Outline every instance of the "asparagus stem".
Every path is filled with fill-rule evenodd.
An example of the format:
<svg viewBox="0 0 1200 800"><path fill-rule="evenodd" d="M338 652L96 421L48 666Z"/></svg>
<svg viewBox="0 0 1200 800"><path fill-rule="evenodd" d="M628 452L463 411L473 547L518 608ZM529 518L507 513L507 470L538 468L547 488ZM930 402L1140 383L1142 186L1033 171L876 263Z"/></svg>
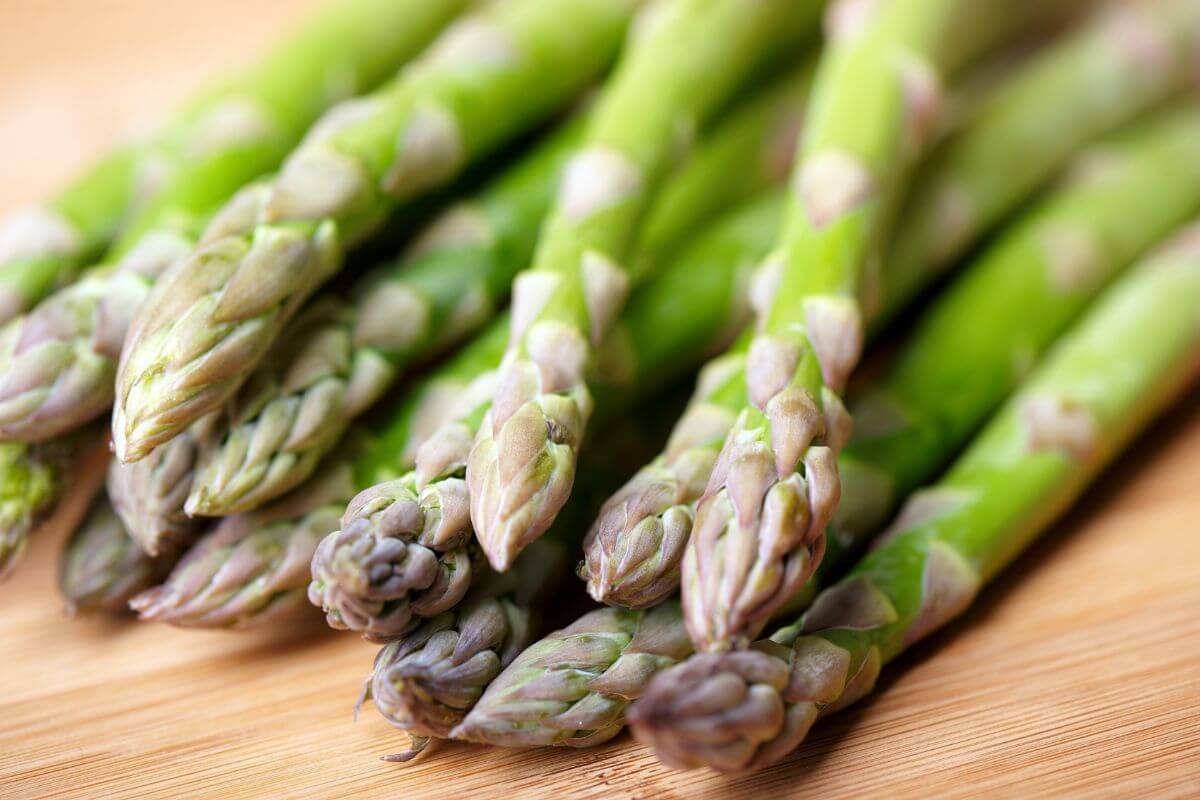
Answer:
<svg viewBox="0 0 1200 800"><path fill-rule="evenodd" d="M229 398L261 360L287 320L320 285L340 269L345 251L363 239L402 203L445 185L473 164L552 114L598 75L613 58L636 0L518 0L485 5L447 30L423 56L382 89L332 110L286 160L279 176L262 191L232 202L208 229L199 248L155 288L131 329L119 366L113 427L116 452L122 461L135 461Z"/></svg>
<svg viewBox="0 0 1200 800"><path fill-rule="evenodd" d="M106 498L102 494L93 504L85 520L72 536L62 552L59 583L68 615L96 612L127 615L129 601L133 596L157 583L166 576L175 560L173 555L155 557L146 554L128 533Z"/></svg>
<svg viewBox="0 0 1200 800"><path fill-rule="evenodd" d="M783 184L790 172L802 123L804 106L810 94L815 56L804 56L797 68L755 91L720 117L709 131L702 132L699 143L686 155L682 164L662 185L637 233L636 250L630 266L631 280L636 284L657 273L709 221L723 217L731 209L745 205L770 188Z"/></svg>
<svg viewBox="0 0 1200 800"><path fill-rule="evenodd" d="M394 636L410 627L412 615L422 616L424 603L412 604L427 586L438 586L437 597L449 602L442 588L452 586L460 599L469 584L471 533L465 477L466 457L497 378L500 351L489 352L492 361L456 399L442 423L416 451L416 468L407 474L372 483L348 506L341 529L326 537L314 558L310 600L324 609L330 626L360 631L370 638ZM675 259L661 274L638 290L595 362L596 372L592 380L602 414L611 414L637 398L647 396L727 340L745 318L744 290L749 264L764 252L774 236L782 199L773 193L734 213ZM437 554L453 554L452 561Z"/></svg>
<svg viewBox="0 0 1200 800"><path fill-rule="evenodd" d="M703 655L656 677L629 716L635 734L667 763L680 768L704 766L727 772L757 769L780 760L799 745L818 716L845 707L871 691L884 665L912 644L950 622L968 608L980 589L1072 505L1090 482L1196 375L1200 345L1200 323L1193 300L1200 291L1200 227L1195 226L1112 288L1047 357L1018 394L1004 406L940 482L914 496L884 540L841 581L823 592L797 623L779 631L754 651Z"/></svg>
<svg viewBox="0 0 1200 800"><path fill-rule="evenodd" d="M568 627L551 634L524 650L488 687L483 696L450 735L455 739L518 747L556 745L587 748L605 741L620 732L628 705L640 695L649 676L685 658L693 649L681 624L679 604L671 601L647 611L606 608L589 612Z"/></svg>
<svg viewBox="0 0 1200 800"><path fill-rule="evenodd" d="M683 564L683 607L691 636L701 651L745 646L779 608L801 589L823 554L825 527L836 509L840 493L836 457L850 424L838 397L860 354L863 335L858 296L866 263L873 258L915 157L924 149L938 115L942 62L941 42L955 37L954 23L969 24L962 4L939 0L896 0L870 5L859 15L840 2L829 10L830 43L821 58L794 183L795 196L778 249L764 269L773 288L771 305L762 312L746 361L748 398L712 471L704 498L700 501Z"/></svg>
<svg viewBox="0 0 1200 800"><path fill-rule="evenodd" d="M638 228L675 158L681 132L703 125L763 60L764 53L801 45L812 35L818 4L767 0L750 5L734 0L666 0L653 8L653 15L639 31L597 103L581 148L566 169L558 198L546 222L532 266L514 280L511 340L494 394L468 462L472 522L483 550L494 569L505 570L521 550L547 530L571 493L579 447L594 404L584 375L586 365L620 313L631 281L625 265L633 253Z"/></svg>
<svg viewBox="0 0 1200 800"><path fill-rule="evenodd" d="M33 446L23 443L7 443L0 446L0 579L6 578L23 554L31 532L53 506L59 494L60 469L56 465L43 461Z"/></svg>
<svg viewBox="0 0 1200 800"><path fill-rule="evenodd" d="M267 56L259 65L195 102L142 158L143 166L157 174L157 188L143 210L130 220L108 263L78 283L48 297L25 316L12 320L0 335L0 438L40 441L63 434L106 412L113 402L118 356L133 318L148 296L155 281L171 264L187 256L213 212L245 184L277 166L317 116L341 96L371 88L420 50L465 4L465 0L431 4L413 0L354 0L336 5ZM340 87L330 84L339 75Z"/></svg>

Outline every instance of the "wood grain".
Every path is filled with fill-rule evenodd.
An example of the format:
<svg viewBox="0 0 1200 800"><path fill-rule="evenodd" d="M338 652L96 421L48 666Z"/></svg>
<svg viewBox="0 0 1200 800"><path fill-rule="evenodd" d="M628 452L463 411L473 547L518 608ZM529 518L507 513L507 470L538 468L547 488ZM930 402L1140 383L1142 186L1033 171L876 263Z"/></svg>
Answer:
<svg viewBox="0 0 1200 800"><path fill-rule="evenodd" d="M538 797L907 797L1199 797L1200 786L1200 398L1193 397L1119 462L1082 507L987 591L966 618L894 665L874 699L823 724L789 762L750 778L728 779L704 773L670 773L626 737L592 751L513 752L450 744L408 768L376 760L404 744L370 709L354 724L351 709L374 648L318 624L244 634L184 632L158 626L63 618L54 588L56 560L67 519L38 533L24 568L0 589L0 797L16 798L501 796ZM0 187L0 211L40 197L132 124L140 124L220 65L242 61L308 2L209 0L7 0L0 37L0 152L9 153Z"/></svg>

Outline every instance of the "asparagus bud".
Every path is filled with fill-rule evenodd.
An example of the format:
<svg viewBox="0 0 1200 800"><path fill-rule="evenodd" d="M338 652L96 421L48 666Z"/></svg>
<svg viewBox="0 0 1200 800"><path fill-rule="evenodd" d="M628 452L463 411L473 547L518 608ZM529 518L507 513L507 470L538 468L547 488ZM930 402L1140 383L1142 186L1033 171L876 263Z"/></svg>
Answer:
<svg viewBox="0 0 1200 800"><path fill-rule="evenodd" d="M601 743L620 732L628 704L641 695L651 675L686 656L691 650L676 603L670 602L645 612L606 608L589 612L568 627L551 634L523 651L493 682L465 719L450 733L453 738L500 745L521 747L555 745L586 747Z"/></svg>
<svg viewBox="0 0 1200 800"><path fill-rule="evenodd" d="M146 554L129 534L105 497L101 496L93 505L86 518L67 544L62 554L59 585L66 602L67 613L72 616L83 613L98 612L113 614L129 614L128 603L133 596L154 585L167 575L175 560L173 555L154 557Z"/></svg>

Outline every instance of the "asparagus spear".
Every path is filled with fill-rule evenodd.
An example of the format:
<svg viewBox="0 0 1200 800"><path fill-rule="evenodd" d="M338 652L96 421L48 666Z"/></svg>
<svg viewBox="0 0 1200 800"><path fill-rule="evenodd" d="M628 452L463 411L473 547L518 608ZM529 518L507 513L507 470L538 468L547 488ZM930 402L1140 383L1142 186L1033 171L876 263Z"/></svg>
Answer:
<svg viewBox="0 0 1200 800"><path fill-rule="evenodd" d="M941 74L946 66L940 44L959 35L954 25L969 25L968 5L940 0L895 0L855 7L865 13L853 14L840 4L830 8L830 42L818 68L813 101L794 180L795 196L779 247L765 269L776 285L749 349L746 366L748 398L713 469L704 498L700 501L683 564L682 591L685 616L693 640L702 651L745 646L785 602L800 590L822 556L825 528L837 507L840 489L835 455L848 434L849 421L838 397L861 352L862 324L857 298L865 265L872 257L915 157L924 147L938 114Z"/></svg>
<svg viewBox="0 0 1200 800"><path fill-rule="evenodd" d="M13 212L0 222L0 325L28 309L59 285L66 283L79 267L100 254L117 235L134 195L135 147L116 150L102 158L61 190L47 203Z"/></svg>
<svg viewBox="0 0 1200 800"><path fill-rule="evenodd" d="M128 602L136 594L152 586L165 577L174 562L173 555L154 557L146 554L127 532L106 498L102 494L94 503L82 525L77 529L62 552L59 585L66 602L67 613L72 616L82 613L101 612L112 614L128 614Z"/></svg>
<svg viewBox="0 0 1200 800"><path fill-rule="evenodd" d="M842 554L874 533L899 499L930 478L1003 396L1017 376L1007 366L1045 346L1053 332L1042 332L1034 342L1008 335L1031 312L1025 298L1013 296L1007 305L989 289L971 291L964 287L938 306L959 323L922 326L903 363L857 405L860 433L838 465L847 476L847 488L827 545ZM652 604L678 587L679 566L698 502L745 394L745 347L738 347L705 368L688 412L680 419L666 452L642 470L606 505L585 543L585 577L596 600L635 607ZM1062 243L1066 238L1114 240L1117 244L1096 246L1107 260L1097 268L1097 276L1110 275L1191 211L1195 171L1179 165L1193 164L1193 113L1185 111L1162 118L1080 157L1075 172L1085 176L1087 164L1108 163L1113 167L1091 181L1074 179L1031 214L1025 225L996 247L975 271L1010 275L1023 268L1042 271L1054 252L1030 258L1043 240ZM983 107L988 110L951 145L950 157L937 159L922 185L967 187L977 197L989 197L988 212L970 226L975 235L1015 198L985 193L986 183L1001 184L970 165L990 152L993 166L1008 161L997 157L1023 141L1020 135L1001 135L1021 117L1072 99L1070 93L1032 91L1041 75L1056 75L1069 55L1082 51L1095 58L1099 43L1085 38L1091 45L1081 51L1076 40L1048 53ZM912 263L926 264L923 279L895 260L906 280L884 283L881 309L899 308L892 296L909 297L935 274L941 257L915 258L916 248L900 246ZM990 350L966 352L955 347L964 340L960 322L984 337L988 307L1010 320L990 331L995 341ZM948 388L987 363L1000 377L987 384L966 381L981 390L965 401L962 392ZM923 206L904 213L901 231L922 230ZM1081 296L1044 297L1078 310ZM880 438L871 432L879 417L893 420ZM1050 162L1028 154L1023 162ZM1091 95L1076 85L1074 94ZM1142 99L1127 108L1140 109ZM952 425L944 419L957 413Z"/></svg>
<svg viewBox="0 0 1200 800"><path fill-rule="evenodd" d="M513 283L513 323L509 349L467 467L472 523L483 550L494 569L505 570L520 551L548 529L570 494L579 446L594 404L583 371L625 302L630 278L622 263L630 259L639 225L671 165L681 132L704 123L763 60L763 53L801 45L811 34L819 4L767 0L749 5L735 0L665 0L626 52L618 70L599 99L580 150L566 170L557 201L548 218L532 266Z"/></svg>
<svg viewBox="0 0 1200 800"><path fill-rule="evenodd" d="M470 166L556 111L608 66L636 0L515 0L490 4L453 25L426 54L385 87L317 124L314 134L287 158L280 174L269 187L249 198L245 212L235 209L208 229L198 250L157 286L132 327L119 367L113 428L116 453L122 461L135 461L229 398L261 359L283 325L315 289L341 267L344 252L377 228L398 205L450 182Z"/></svg>
<svg viewBox="0 0 1200 800"><path fill-rule="evenodd" d="M634 733L667 763L680 768L706 766L730 773L773 764L796 748L818 716L847 706L871 691L884 665L912 644L950 622L968 608L980 589L1069 508L1099 471L1195 377L1200 351L1200 322L1194 300L1200 293L1200 227L1192 227L1173 245L1114 286L1054 350L1018 394L998 414L940 482L913 497L887 537L840 582L823 592L804 616L753 651L703 655L656 677L629 715Z"/></svg>
<svg viewBox="0 0 1200 800"><path fill-rule="evenodd" d="M340 76L343 93L370 88L415 54L467 2L427 3L416 0L354 0L333 7L267 57L260 65L193 105L153 152L153 166L161 174L154 200L129 223L128 230L115 245L109 263L37 305L29 314L11 321L0 333L0 438L38 441L60 435L104 413L112 403L118 356L131 321L166 268L189 253L212 213L246 183L277 166L321 112L339 98L330 89L331 76Z"/></svg>
<svg viewBox="0 0 1200 800"><path fill-rule="evenodd" d="M616 735L624 724L625 709L644 689L646 676L682 660L693 649L680 621L679 604L671 601L647 611L606 608L589 612L568 627L551 634L523 651L490 685L462 722L450 732L453 738L507 746L594 746Z"/></svg>
<svg viewBox="0 0 1200 800"><path fill-rule="evenodd" d="M391 636L410 627L415 591L431 585L447 586L452 576L460 598L469 583L471 528L465 510L467 489L463 478L467 455L497 377L498 352L491 363L456 400L442 424L417 450L415 470L367 488L348 507L341 529L324 539L314 559L310 601L324 609L331 627L361 631L369 637ZM746 315L741 298L749 263L764 253L775 233L782 198L772 194L734 213L680 254L664 272L638 290L595 363L598 408L608 414L639 396L654 391L729 337ZM453 561L437 557L440 551L454 554Z"/></svg>
<svg viewBox="0 0 1200 800"><path fill-rule="evenodd" d="M336 444L347 424L396 380L409 362L438 352L481 325L506 291L515 270L530 258L540 222L552 199L554 180L582 122L576 121L474 199L452 207L418 240L413 257L371 279L353 307L330 313L328 322L298 337L294 327L284 339L287 352L275 352L239 392L226 423L231 431L202 455L205 463L190 495L189 512L208 515L245 510L301 482L312 470L321 456ZM739 204L786 174L798 125L797 108L806 93L810 71L805 66L738 107L701 143L663 189L639 238L638 274L651 271L699 221L717 216L720 208ZM397 333L395 319L415 320Z"/></svg>
<svg viewBox="0 0 1200 800"><path fill-rule="evenodd" d="M554 542L540 542L538 547L528 550L509 573L490 573L459 606L427 620L408 635L383 647L376 657L373 673L364 688L364 699L371 699L388 722L409 734L413 746L407 752L385 757L385 761L408 761L425 749L431 738L445 738L473 706L490 682L534 639L539 603L561 576L565 555L561 546Z"/></svg>

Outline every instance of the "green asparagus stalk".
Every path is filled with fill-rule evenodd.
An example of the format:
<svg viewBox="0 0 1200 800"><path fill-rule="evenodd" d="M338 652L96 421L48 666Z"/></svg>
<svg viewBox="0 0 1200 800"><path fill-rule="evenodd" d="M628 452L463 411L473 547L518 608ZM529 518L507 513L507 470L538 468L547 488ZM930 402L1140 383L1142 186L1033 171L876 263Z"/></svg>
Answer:
<svg viewBox="0 0 1200 800"><path fill-rule="evenodd" d="M634 252L638 227L675 159L681 132L706 122L768 54L784 47L800 47L811 36L820 3L767 0L749 5L737 0L665 0L641 29L597 103L581 148L567 167L556 203L548 218L531 267L514 280L512 338L493 396L467 464L472 523L483 550L494 569L505 570L520 551L548 529L571 493L579 448L594 402L586 382L585 367L621 312L631 279L625 266Z"/></svg>
<svg viewBox="0 0 1200 800"><path fill-rule="evenodd" d="M1160 2L1110 16L1049 47L990 95L923 173L898 227L898 240L886 261L868 325L874 331L1048 176L1069 154L1107 128L1141 113L1180 85L1183 67L1196 52L1196 5ZM598 601L636 608L657 602L678 588L679 566L699 501L723 443L745 401L745 348L743 343L705 368L688 412L679 421L666 452L638 473L605 507L585 544L587 588ZM894 470L877 463L864 471L842 458L840 463L847 490L833 529L840 539L826 544L842 551L873 532L898 499L933 475L927 469L913 469L908 480L891 483L883 476ZM1161 49L1165 71L1137 70L1136 62L1143 54L1132 41L1166 42L1171 35L1182 35L1187 45ZM973 211L964 216L936 215L930 209L947 206L938 196L970 197ZM930 465L944 462L943 441L921 440L911 454ZM956 391L928 396L930 403L955 397ZM928 385L948 386L949 378Z"/></svg>
<svg viewBox="0 0 1200 800"><path fill-rule="evenodd" d="M810 93L815 57L805 56L799 67L740 101L700 135L699 141L685 154L683 162L659 190L637 234L636 252L629 268L635 286L654 275L704 226L783 183L790 173L802 124L803 110Z"/></svg>
<svg viewBox="0 0 1200 800"><path fill-rule="evenodd" d="M153 152L153 168L159 172L159 186L151 203L129 223L129 229L114 246L109 262L77 283L47 298L27 315L13 320L0 332L0 434L1 438L39 441L60 435L104 413L112 405L118 356L132 320L166 267L188 255L212 214L248 182L275 168L308 128L339 96L331 91L331 76L340 80L342 95L371 88L418 52L467 2L433 3L410 0L352 0L333 7L263 60L260 65L197 102Z"/></svg>
<svg viewBox="0 0 1200 800"><path fill-rule="evenodd" d="M174 557L170 555L155 557L146 554L128 533L106 498L102 494L94 503L83 523L72 536L62 552L59 583L69 616L97 612L112 614L128 614L128 602L133 596L157 583L166 576L174 562Z"/></svg>
<svg viewBox="0 0 1200 800"><path fill-rule="evenodd" d="M370 485L348 506L341 529L324 539L314 559L310 601L324 609L331 627L360 631L369 637L391 636L410 627L412 614L421 615L424 587L456 585L460 593L468 587L472 528L466 510L468 495L464 472L473 436L481 423L497 377L500 358L497 352L489 368L461 391L441 424L416 451L416 469L399 477ZM598 407L602 414L612 413L635 398L655 391L730 337L747 315L742 298L749 264L764 253L775 235L782 200L777 194L767 196L734 213L684 251L659 276L638 290L595 362ZM439 558L437 553L452 553L454 559Z"/></svg>
<svg viewBox="0 0 1200 800"><path fill-rule="evenodd" d="M210 225L198 250L157 286L132 327L119 366L113 427L116 453L122 461L136 461L229 398L257 365L281 329L314 290L340 269L344 253L379 226L398 205L449 183L470 166L554 113L604 70L614 56L636 0L517 0L490 4L453 25L426 54L385 87L326 118L288 158L274 182Z"/></svg>
<svg viewBox="0 0 1200 800"><path fill-rule="evenodd" d="M408 761L425 749L430 739L446 737L476 703L489 683L523 650L535 640L539 603L562 575L566 555L559 543L546 541L524 553L513 570L506 573L491 573L474 588L460 606L427 620L408 635L383 647L376 657L373 672L364 689L364 699L370 699L389 723L408 733L413 744L407 752L384 757L393 761Z"/></svg>
<svg viewBox="0 0 1200 800"><path fill-rule="evenodd" d="M641 694L648 676L680 661L693 650L682 624L678 604L672 600L647 612L608 608L591 611L566 628L553 633L524 650L490 685L462 722L451 731L452 738L508 746L593 746L614 737L623 726L626 707Z"/></svg>
<svg viewBox="0 0 1200 800"><path fill-rule="evenodd" d="M117 235L135 196L136 147L119 148L100 159L43 205L30 207L13 213L0 222L0 325L5 323L30 308L57 287L69 281L79 267L99 256Z"/></svg>
<svg viewBox="0 0 1200 800"><path fill-rule="evenodd" d="M0 581L10 574L24 553L30 536L42 522L54 512L67 489L72 489L79 497L90 496L100 485L105 451L97 432L89 430L65 439L43 444L9 443L0 444Z"/></svg>
<svg viewBox="0 0 1200 800"><path fill-rule="evenodd" d="M764 269L773 288L747 355L747 400L712 471L706 492L698 507L682 570L683 607L691 636L701 651L744 646L763 628L770 616L800 590L822 557L825 528L836 510L840 492L836 456L848 433L849 419L838 398L862 348L862 315L858 301L866 263L874 257L915 158L924 148L939 114L941 74L946 70L942 43L959 35L955 26L972 25L967 4L938 0L894 0L867 5L864 13L854 14L838 3L829 10L830 43L822 56L794 183L795 195L779 246Z"/></svg>
<svg viewBox="0 0 1200 800"><path fill-rule="evenodd" d="M914 496L885 539L840 582L823 592L801 618L749 652L701 655L656 677L629 716L635 735L656 750L662 761L679 768L707 766L727 773L755 769L777 762L799 745L818 716L846 707L870 692L886 662L965 612L981 588L1064 513L1098 473L1195 377L1200 353L1200 323L1194 299L1200 295L1200 227L1193 226L1182 238L1114 286L1053 350L1023 388L991 422L940 482Z"/></svg>
<svg viewBox="0 0 1200 800"><path fill-rule="evenodd" d="M412 257L371 280L357 301L302 337L293 328L283 339L288 353L272 355L239 392L227 421L229 432L202 455L204 464L189 500L189 513L211 515L246 510L300 483L339 439L349 421L378 398L401 374L408 363L439 352L483 324L506 293L514 272L529 260L563 160L578 137L581 121L576 121L474 199L450 208L418 240ZM651 271L698 222L718 216L720 208L737 205L786 176L798 126L798 109L807 91L810 69L804 67L739 106L697 146L657 200L639 240L638 274ZM399 330L396 319L414 321Z"/></svg>

